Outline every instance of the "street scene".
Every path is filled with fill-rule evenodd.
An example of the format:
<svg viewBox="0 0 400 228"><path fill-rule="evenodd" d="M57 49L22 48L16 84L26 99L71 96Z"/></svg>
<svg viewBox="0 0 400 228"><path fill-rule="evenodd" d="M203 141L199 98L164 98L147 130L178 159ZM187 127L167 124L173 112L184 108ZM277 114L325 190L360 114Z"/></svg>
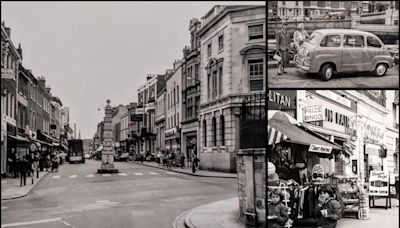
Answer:
<svg viewBox="0 0 400 228"><path fill-rule="evenodd" d="M399 8L398 1L268 1L268 27L267 31L268 43L268 88L306 88L310 86L318 88L399 88Z"/></svg>
<svg viewBox="0 0 400 228"><path fill-rule="evenodd" d="M121 227L225 228L266 227L267 185L266 62L266 5L264 1L186 2L20 2L2 1L1 45L1 227L55 227L98 228Z"/></svg>
<svg viewBox="0 0 400 228"><path fill-rule="evenodd" d="M392 228L399 227L399 90L268 90L268 181L268 210L267 221L268 227L336 227L340 228L355 227L383 227Z"/></svg>

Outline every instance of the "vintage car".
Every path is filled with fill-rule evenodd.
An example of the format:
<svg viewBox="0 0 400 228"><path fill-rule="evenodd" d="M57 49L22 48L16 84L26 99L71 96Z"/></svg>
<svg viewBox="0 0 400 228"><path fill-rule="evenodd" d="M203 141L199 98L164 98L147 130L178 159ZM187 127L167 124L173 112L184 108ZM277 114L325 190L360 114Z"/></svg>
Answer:
<svg viewBox="0 0 400 228"><path fill-rule="evenodd" d="M319 73L325 81L330 80L334 72L354 72L373 71L376 76L384 76L389 68L393 66L394 59L384 47L383 43L378 37L371 33L367 32L350 29L320 29L313 32L308 40L302 44L298 52L294 57L294 62L296 66L306 72L313 73Z"/></svg>

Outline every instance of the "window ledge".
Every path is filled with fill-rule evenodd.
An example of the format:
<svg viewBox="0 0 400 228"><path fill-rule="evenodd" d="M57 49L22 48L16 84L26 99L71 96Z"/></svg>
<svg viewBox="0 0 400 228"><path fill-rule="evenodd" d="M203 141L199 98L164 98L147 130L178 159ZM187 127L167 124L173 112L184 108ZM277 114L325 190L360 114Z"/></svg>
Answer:
<svg viewBox="0 0 400 228"><path fill-rule="evenodd" d="M221 53L225 50L224 49L220 49L218 52L219 55Z"/></svg>

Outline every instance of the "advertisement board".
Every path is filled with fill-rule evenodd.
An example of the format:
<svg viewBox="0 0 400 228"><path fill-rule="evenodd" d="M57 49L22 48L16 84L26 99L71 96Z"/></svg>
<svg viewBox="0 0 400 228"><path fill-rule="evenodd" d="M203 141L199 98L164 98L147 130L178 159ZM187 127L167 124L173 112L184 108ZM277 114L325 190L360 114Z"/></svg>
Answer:
<svg viewBox="0 0 400 228"><path fill-rule="evenodd" d="M370 172L369 185L369 195L372 196L389 196L389 175L387 172L381 171L372 171Z"/></svg>
<svg viewBox="0 0 400 228"><path fill-rule="evenodd" d="M323 109L321 105L317 106L313 106L304 108L304 112L303 119L304 117L304 122L321 121L322 121L324 116L323 115Z"/></svg>
<svg viewBox="0 0 400 228"><path fill-rule="evenodd" d="M310 153L311 152L322 153L330 154L332 150L332 147L320 145L315 144L311 144L309 148Z"/></svg>

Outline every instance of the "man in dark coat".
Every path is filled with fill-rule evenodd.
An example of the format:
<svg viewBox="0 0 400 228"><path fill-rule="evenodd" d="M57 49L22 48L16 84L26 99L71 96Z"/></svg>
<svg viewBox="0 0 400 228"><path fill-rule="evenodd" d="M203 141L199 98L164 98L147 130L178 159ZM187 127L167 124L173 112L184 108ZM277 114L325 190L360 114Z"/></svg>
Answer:
<svg viewBox="0 0 400 228"><path fill-rule="evenodd" d="M19 160L20 176L20 186L24 185L25 186L26 186L26 182L27 174L28 170L30 169L29 164L25 156Z"/></svg>
<svg viewBox="0 0 400 228"><path fill-rule="evenodd" d="M278 75L280 75L283 71L283 73L287 73L284 68L288 66L290 60L288 51L290 47L290 37L289 33L286 28L287 28L287 23L283 22L281 29L277 32L276 37L276 42L277 48L279 55L281 58L281 60L278 65Z"/></svg>

